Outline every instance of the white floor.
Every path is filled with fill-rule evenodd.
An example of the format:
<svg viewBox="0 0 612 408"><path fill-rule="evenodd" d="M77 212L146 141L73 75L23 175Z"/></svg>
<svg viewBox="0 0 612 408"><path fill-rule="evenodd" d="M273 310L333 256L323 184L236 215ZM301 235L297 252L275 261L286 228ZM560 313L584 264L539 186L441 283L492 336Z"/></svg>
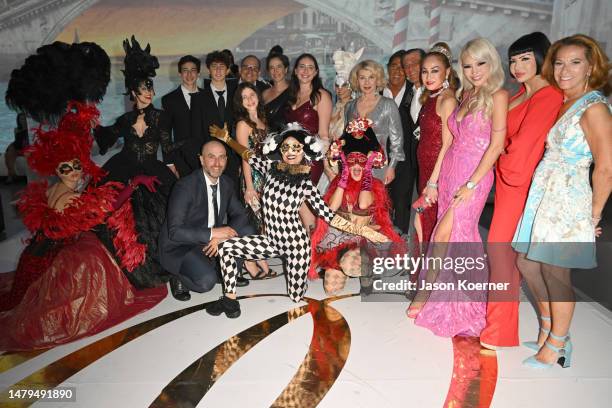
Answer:
<svg viewBox="0 0 612 408"><path fill-rule="evenodd" d="M400 297L398 302L369 303L356 296L329 303L347 320L351 334L350 350L346 363L335 383L318 405L322 407L442 407L449 387L453 366L453 348L451 340L437 337L405 318L406 303ZM62 385L76 387L77 403L38 403L33 406L74 407L148 407L174 377L216 345L251 326L296 306L286 297L265 296L241 300L243 315L235 320L210 316L202 310L170 322L118 348L67 379ZM612 361L607 353L612 349L612 314L595 304L579 303L571 330L575 349L573 366L567 370L555 365L551 370L540 372L521 367L521 361L530 355L530 351L522 347L498 351L498 379L492 407L526 408L530 407L581 408L607 407L612 393ZM228 369L204 396L197 407L268 407L272 404L294 376L308 350L312 336L313 322L310 314L306 313L265 338ZM215 299L219 294L219 285L212 293L194 294L190 302L178 302L170 296L155 308L96 336L53 349L0 374L0 389L4 390L21 379L78 349L121 329L166 313ZM239 294L284 294L284 277L254 282L248 288L239 288ZM521 340L533 339L538 329L535 316L529 303L521 303ZM321 282L313 282L307 296L316 299L324 299ZM351 280L347 292L357 291L357 280Z"/></svg>

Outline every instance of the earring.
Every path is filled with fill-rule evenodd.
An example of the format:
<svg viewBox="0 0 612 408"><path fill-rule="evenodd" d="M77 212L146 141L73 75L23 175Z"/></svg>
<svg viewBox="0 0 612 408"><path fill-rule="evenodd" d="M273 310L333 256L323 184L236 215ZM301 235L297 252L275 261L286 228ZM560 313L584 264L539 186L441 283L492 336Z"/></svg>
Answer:
<svg viewBox="0 0 612 408"><path fill-rule="evenodd" d="M442 87L445 89L449 88L450 85L447 77L443 82Z"/></svg>
<svg viewBox="0 0 612 408"><path fill-rule="evenodd" d="M586 77L585 85L583 93L586 93L589 83L590 78L590 74L587 74Z"/></svg>

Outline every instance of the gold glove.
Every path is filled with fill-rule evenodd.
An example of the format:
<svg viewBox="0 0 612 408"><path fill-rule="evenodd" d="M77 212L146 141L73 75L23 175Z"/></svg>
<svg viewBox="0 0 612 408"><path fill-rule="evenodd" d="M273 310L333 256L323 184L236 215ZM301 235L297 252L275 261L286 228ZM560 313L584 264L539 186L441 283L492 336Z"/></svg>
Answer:
<svg viewBox="0 0 612 408"><path fill-rule="evenodd" d="M222 129L215 125L211 125L209 128L209 132L211 136L224 142L231 148L235 151L247 162L253 154L253 152L236 141L231 138L227 129L227 125L226 123Z"/></svg>
<svg viewBox="0 0 612 408"><path fill-rule="evenodd" d="M227 124L224 124L223 130L216 125L213 125L209 126L209 132L211 136L217 139L219 139L228 144L228 140L231 139L227 128Z"/></svg>
<svg viewBox="0 0 612 408"><path fill-rule="evenodd" d="M390 240L384 235L378 232L367 226L359 226L354 224L338 215L335 215L330 224L332 226L337 229L353 234L362 236L370 241L375 243L379 243L390 242Z"/></svg>

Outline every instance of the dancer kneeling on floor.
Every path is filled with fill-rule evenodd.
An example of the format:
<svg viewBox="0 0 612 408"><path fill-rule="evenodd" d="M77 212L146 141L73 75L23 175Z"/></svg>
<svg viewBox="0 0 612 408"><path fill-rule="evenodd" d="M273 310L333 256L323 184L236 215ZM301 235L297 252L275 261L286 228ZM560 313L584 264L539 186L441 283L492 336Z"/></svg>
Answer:
<svg viewBox="0 0 612 408"><path fill-rule="evenodd" d="M203 145L200 157L202 169L198 169L177 181L173 189L168 203L167 216L161 229L159 242L161 265L173 275L172 294L178 300L186 301L190 299L189 291L204 292L211 290L218 281L219 272L218 259L218 245L226 239L255 233L255 228L250 225L246 210L238 198L232 179L223 174L228 160L225 147L218 141L212 140Z"/></svg>
<svg viewBox="0 0 612 408"><path fill-rule="evenodd" d="M310 167L305 160L311 161L321 159L321 143L296 123L291 123L284 131L269 136L264 143L263 154L280 153L283 161L255 157L251 151L238 144L230 138L227 130L211 126L211 136L221 139L238 152L250 165L264 175L265 181L261 203L264 216L265 234L229 239L218 246L224 283L224 296L207 308L208 313L214 315L225 313L227 317L234 318L240 316L240 307L235 297L236 278L238 274L235 257L254 260L278 257L283 258L287 273L287 285L289 297L296 302L302 300L307 288L307 273L310 265L311 255L310 237L299 217L298 210L306 200L321 218L337 229L364 236L374 242L388 242L386 237L366 226L358 226L338 216L325 204L317 189L310 180Z"/></svg>
<svg viewBox="0 0 612 408"><path fill-rule="evenodd" d="M350 122L341 138L331 144L328 154L330 160L340 160L342 169L341 173L333 179L329 188L324 197L326 203L342 217L359 225L365 225L379 231L395 243L390 247L392 252L405 254L405 244L399 235L394 231L390 216L391 203L384 184L372 175L372 169L385 167L386 163L383 151L371 126L371 121L364 117ZM372 279L366 276L372 269L362 257L367 256L371 259L389 255L380 253L385 249L379 245L368 245L363 238L340 231L319 219L312 237L313 245L313 260L309 273L311 280L318 277L317 268L324 268L324 287L326 294L335 294L343 289L348 277L362 276L362 285L366 288L372 286Z"/></svg>

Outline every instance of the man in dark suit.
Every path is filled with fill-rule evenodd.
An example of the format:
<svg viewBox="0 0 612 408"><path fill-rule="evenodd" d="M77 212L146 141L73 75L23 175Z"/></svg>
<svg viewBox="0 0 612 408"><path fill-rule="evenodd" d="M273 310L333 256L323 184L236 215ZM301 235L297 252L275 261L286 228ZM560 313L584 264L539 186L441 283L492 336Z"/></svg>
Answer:
<svg viewBox="0 0 612 408"><path fill-rule="evenodd" d="M171 290L174 297L179 300L190 300L189 290L203 292L210 291L219 280L220 275L217 255L218 243L233 237L255 234L255 229L250 225L246 211L237 196L231 180L222 174L226 167L227 157L224 145L218 141L214 140L206 143L202 148L200 158L202 170L197 170L179 179L174 186L168 203L167 216L162 226L159 239L160 257L161 263L165 269L174 275L171 281Z"/></svg>
<svg viewBox="0 0 612 408"><path fill-rule="evenodd" d="M417 126L418 111L421 107L418 101L420 86L420 53L419 50L398 51L390 57L387 66L389 81L388 88L384 90L384 95L394 99L399 108L404 137L404 146L405 160L396 166L396 177L389 187L394 210L393 224L404 233L408 233L410 226L410 217L412 198L417 179L418 169L416 155L417 141L413 134ZM410 72L406 68L405 62L410 63L415 57L419 59L418 66L415 71L410 65ZM416 105L416 116L411 115L411 109L415 111L412 105ZM410 78L406 77L407 71L411 73Z"/></svg>
<svg viewBox="0 0 612 408"><path fill-rule="evenodd" d="M193 169L200 167L197 155L202 145L212 139L208 130L211 125L216 125L222 128L225 124L231 133L234 125L232 103L235 90L237 86L237 80L227 78L231 61L227 54L219 51L213 51L207 55L205 63L210 74L210 80L205 80L203 90L194 96L192 103L192 131L194 135L188 149L193 153L189 160ZM236 191L239 191L239 171L241 160L232 149L226 146L228 161L225 173L235 183Z"/></svg>
<svg viewBox="0 0 612 408"><path fill-rule="evenodd" d="M199 77L201 65L201 61L192 55L186 55L181 58L178 63L178 70L181 83L179 87L162 97L162 109L168 113L170 120L174 143L185 143L192 137L191 122L191 104L192 94L201 91L197 86L197 81ZM186 162L185 155L185 151L181 149L174 156L173 161L180 176L184 176L188 174L193 170L190 165Z"/></svg>
<svg viewBox="0 0 612 408"><path fill-rule="evenodd" d="M241 60L240 69L240 82L249 82L253 84L258 90L261 93L272 86L267 82L259 79L260 70L261 66L260 60L254 55L248 55Z"/></svg>

